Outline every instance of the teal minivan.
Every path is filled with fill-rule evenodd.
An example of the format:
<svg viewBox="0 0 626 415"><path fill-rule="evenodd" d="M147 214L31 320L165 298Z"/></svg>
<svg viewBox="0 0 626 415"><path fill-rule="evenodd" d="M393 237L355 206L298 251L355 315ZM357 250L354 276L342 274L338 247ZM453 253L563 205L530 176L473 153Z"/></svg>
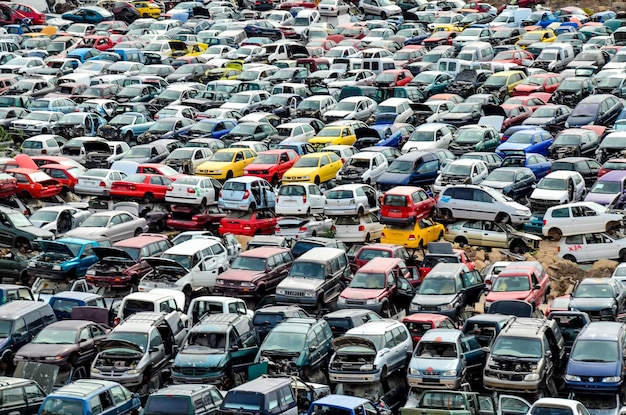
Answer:
<svg viewBox="0 0 626 415"><path fill-rule="evenodd" d="M40 407L37 415L122 415L138 413L141 403L138 395L132 393L127 389L115 382L101 380L81 379L59 389L46 397Z"/></svg>

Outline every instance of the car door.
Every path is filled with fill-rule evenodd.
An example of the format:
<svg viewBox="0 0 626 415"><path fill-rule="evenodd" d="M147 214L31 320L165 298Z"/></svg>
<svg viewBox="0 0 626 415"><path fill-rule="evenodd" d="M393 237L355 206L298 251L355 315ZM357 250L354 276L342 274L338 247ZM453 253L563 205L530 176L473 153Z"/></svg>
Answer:
<svg viewBox="0 0 626 415"><path fill-rule="evenodd" d="M125 235L120 239L125 239L133 237L135 232L138 225L134 223L134 218L127 213L123 212L119 214L120 219L120 223L119 228L120 230L120 234Z"/></svg>
<svg viewBox="0 0 626 415"><path fill-rule="evenodd" d="M486 360L486 353L481 347L476 338L473 336L461 337L460 339L463 364L466 372L469 376L469 380L480 376Z"/></svg>
<svg viewBox="0 0 626 415"><path fill-rule="evenodd" d="M461 276L463 287L465 289L464 300L465 305L469 304L473 304L478 301L479 298L485 287L483 276L477 270L471 271L463 272Z"/></svg>
<svg viewBox="0 0 626 415"><path fill-rule="evenodd" d="M486 247L493 247L508 248L507 237L507 233L504 228L497 223L492 221L483 221L479 222L480 226L480 245Z"/></svg>
<svg viewBox="0 0 626 415"><path fill-rule="evenodd" d="M615 248L612 240L600 233L588 233L583 235L584 245L582 250L576 252L576 256L579 261L593 261L602 258L612 258L617 256L617 252L614 252Z"/></svg>
<svg viewBox="0 0 626 415"><path fill-rule="evenodd" d="M497 211L499 206L495 201L495 199L484 190L476 188L477 189L472 189L473 196L472 196L474 204L473 209L470 210L467 215L473 219L494 220L496 216L499 212Z"/></svg>

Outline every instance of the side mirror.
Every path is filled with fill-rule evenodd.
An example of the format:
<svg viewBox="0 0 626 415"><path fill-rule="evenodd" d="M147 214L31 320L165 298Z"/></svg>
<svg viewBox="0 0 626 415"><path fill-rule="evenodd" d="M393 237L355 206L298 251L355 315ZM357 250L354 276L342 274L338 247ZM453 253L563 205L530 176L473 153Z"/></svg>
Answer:
<svg viewBox="0 0 626 415"><path fill-rule="evenodd" d="M316 350L316 347L314 346L309 346L309 351L312 352Z"/></svg>
<svg viewBox="0 0 626 415"><path fill-rule="evenodd" d="M87 341L89 339L83 338L82 337L79 341L79 343L82 343Z"/></svg>
<svg viewBox="0 0 626 415"><path fill-rule="evenodd" d="M546 351L545 356L549 358L553 357L552 356L552 352L550 351Z"/></svg>
<svg viewBox="0 0 626 415"><path fill-rule="evenodd" d="M230 349L230 351L235 352L239 350L239 347L237 345L233 345Z"/></svg>
<svg viewBox="0 0 626 415"><path fill-rule="evenodd" d="M537 290L541 289L541 286L537 284L538 285L533 286L533 290Z"/></svg>
<svg viewBox="0 0 626 415"><path fill-rule="evenodd" d="M149 352L152 353L158 352L159 350L159 348L157 347L152 347L154 348L150 348Z"/></svg>
<svg viewBox="0 0 626 415"><path fill-rule="evenodd" d="M485 346L486 347L481 347L481 350L485 353L489 353L491 352L490 348Z"/></svg>

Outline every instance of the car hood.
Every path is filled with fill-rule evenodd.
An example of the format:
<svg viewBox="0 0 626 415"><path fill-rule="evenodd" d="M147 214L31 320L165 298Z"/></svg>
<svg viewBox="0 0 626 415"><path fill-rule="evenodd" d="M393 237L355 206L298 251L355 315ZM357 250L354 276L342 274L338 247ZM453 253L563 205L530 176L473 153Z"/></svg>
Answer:
<svg viewBox="0 0 626 415"><path fill-rule="evenodd" d="M287 176L292 175L302 176L305 175L310 175L314 174L318 171L318 167L296 167L289 170L285 173Z"/></svg>
<svg viewBox="0 0 626 415"><path fill-rule="evenodd" d="M569 375L582 375L587 376L591 373L599 382L602 377L612 377L620 374L619 371L621 365L617 362L597 362L577 361L570 359L567 365L566 373Z"/></svg>
<svg viewBox="0 0 626 415"><path fill-rule="evenodd" d="M246 167L244 170L249 170L247 171L254 170L269 170L277 166L275 165L277 164L258 164L254 163L256 164L251 164L247 166Z"/></svg>
<svg viewBox="0 0 626 415"><path fill-rule="evenodd" d="M614 298L577 298L573 297L570 301L569 305L570 309L578 309L579 311L596 310L601 310L607 308L611 308L615 303Z"/></svg>
<svg viewBox="0 0 626 415"><path fill-rule="evenodd" d="M441 121L444 122L447 120L460 120L473 117L472 116L472 114L468 113L448 113L441 117Z"/></svg>
<svg viewBox="0 0 626 415"><path fill-rule="evenodd" d="M531 144L517 143L512 143L506 142L499 145L498 148L499 151L522 150L523 150L531 146Z"/></svg>
<svg viewBox="0 0 626 415"><path fill-rule="evenodd" d="M83 238L87 239L93 237L105 236L107 229L106 227L90 227L88 228L81 227L70 230L66 234L67 237L72 237Z"/></svg>
<svg viewBox="0 0 626 415"><path fill-rule="evenodd" d="M523 125L542 125L554 119L554 117L544 117L532 116L528 118L523 122Z"/></svg>
<svg viewBox="0 0 626 415"><path fill-rule="evenodd" d="M37 344L29 343L20 349L19 354L28 358L41 358L49 356L67 355L76 349L76 345L64 344Z"/></svg>
<svg viewBox="0 0 626 415"><path fill-rule="evenodd" d="M67 245L58 242L52 241L38 241L38 243L44 252L52 252L59 253L73 257L76 255L72 252Z"/></svg>
<svg viewBox="0 0 626 415"><path fill-rule="evenodd" d="M334 348L336 352L340 352L340 348L351 347L361 347L372 351L377 352L375 344L371 340L354 336L345 335L338 338L333 339L332 343Z"/></svg>
<svg viewBox="0 0 626 415"><path fill-rule="evenodd" d="M416 369L422 373L435 372L446 372L457 368L459 363L458 359L449 359L429 358L413 357L410 362L409 367L412 369Z"/></svg>
<svg viewBox="0 0 626 415"><path fill-rule="evenodd" d="M451 304L457 296L457 294L435 295L420 295L419 293L413 298L412 302L413 304L426 305L434 305L447 304Z"/></svg>
<svg viewBox="0 0 626 415"><path fill-rule="evenodd" d="M137 353L143 355L144 353L139 346L131 342L125 340L111 339L104 339L99 343L98 348L100 353L103 353L107 351L111 351L115 349L124 349L132 351Z"/></svg>
<svg viewBox="0 0 626 415"><path fill-rule="evenodd" d="M154 269L163 268L168 268L176 270L176 274L183 273L189 273L189 270L177 262L173 260L161 258L151 257L147 257L143 259Z"/></svg>
<svg viewBox="0 0 626 415"><path fill-rule="evenodd" d="M288 277L282 281L279 285L279 289L287 289L310 290L316 290L320 285L324 283L323 279L310 278L298 277Z"/></svg>
<svg viewBox="0 0 626 415"><path fill-rule="evenodd" d="M567 191L563 190L559 191L558 190L540 189L535 189L531 195L531 199L556 201L567 200L568 196Z"/></svg>
<svg viewBox="0 0 626 415"><path fill-rule="evenodd" d="M586 201L590 201L598 203L603 205L607 205L611 203L619 193L610 194L588 193L584 200Z"/></svg>
<svg viewBox="0 0 626 415"><path fill-rule="evenodd" d="M353 113L353 111L332 110L331 110L324 113L325 118L326 117L344 117Z"/></svg>
<svg viewBox="0 0 626 415"><path fill-rule="evenodd" d="M484 115L489 116L501 116L506 118L506 114L504 110L501 106L497 105L489 104L483 104L482 108Z"/></svg>
<svg viewBox="0 0 626 415"><path fill-rule="evenodd" d="M265 274L260 271L246 270L234 269L230 268L220 275L220 279L228 280L245 281L252 281L259 277Z"/></svg>
<svg viewBox="0 0 626 415"><path fill-rule="evenodd" d="M481 182L481 186L491 187L492 188L500 190L512 184L511 182L494 181L490 180L483 180L485 181Z"/></svg>
<svg viewBox="0 0 626 415"><path fill-rule="evenodd" d="M341 294L342 297L349 299L358 300L362 300L375 298L379 297L382 293L384 289L368 289L356 288L346 287Z"/></svg>
<svg viewBox="0 0 626 415"><path fill-rule="evenodd" d="M85 141L83 144L86 153L95 152L111 154L111 150L109 146L106 142L96 141Z"/></svg>
<svg viewBox="0 0 626 415"><path fill-rule="evenodd" d="M403 184L410 178L410 173L394 173L384 172L378 180L377 183L392 184Z"/></svg>
<svg viewBox="0 0 626 415"><path fill-rule="evenodd" d="M528 298L530 294L530 291L515 291L511 292L489 292L485 300L490 302L504 300L524 300Z"/></svg>
<svg viewBox="0 0 626 415"><path fill-rule="evenodd" d="M130 260L135 261L127 252L122 249L113 247L93 247L93 251L100 260L106 259L104 258L110 257L121 258Z"/></svg>
<svg viewBox="0 0 626 415"><path fill-rule="evenodd" d="M361 127L363 128L358 128L355 130L355 134L357 138L358 139L368 137L374 137L379 140L380 140L380 136L377 130L367 127Z"/></svg>

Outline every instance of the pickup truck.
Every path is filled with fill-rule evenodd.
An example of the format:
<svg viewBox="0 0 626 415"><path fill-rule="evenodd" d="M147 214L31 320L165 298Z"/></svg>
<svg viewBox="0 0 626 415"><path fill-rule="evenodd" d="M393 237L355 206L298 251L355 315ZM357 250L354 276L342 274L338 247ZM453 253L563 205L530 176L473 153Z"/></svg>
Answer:
<svg viewBox="0 0 626 415"><path fill-rule="evenodd" d="M32 285L32 290L36 300L43 301L47 303L54 294L65 291L94 292L94 287L84 279L80 279L69 282L65 281L53 280L42 278L37 278Z"/></svg>
<svg viewBox="0 0 626 415"><path fill-rule="evenodd" d="M497 405L492 396L486 395L481 395L475 392L434 390L425 390L415 406L408 406L400 409L399 415L500 415L510 413L527 413L531 405L525 399L510 395L499 395Z"/></svg>

